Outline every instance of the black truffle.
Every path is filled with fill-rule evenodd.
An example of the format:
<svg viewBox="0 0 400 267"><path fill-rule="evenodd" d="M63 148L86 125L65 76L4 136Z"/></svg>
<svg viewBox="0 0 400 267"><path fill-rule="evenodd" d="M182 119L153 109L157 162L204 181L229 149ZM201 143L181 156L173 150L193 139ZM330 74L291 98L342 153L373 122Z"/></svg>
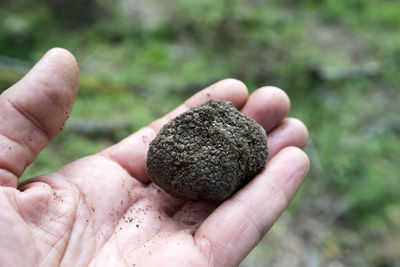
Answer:
<svg viewBox="0 0 400 267"><path fill-rule="evenodd" d="M225 200L263 169L268 155L266 134L264 130L258 123L242 114L229 102L210 100L204 104L194 108L176 117L165 125L150 145L147 157L147 171L153 182L175 197L197 200L205 200L218 201Z"/></svg>

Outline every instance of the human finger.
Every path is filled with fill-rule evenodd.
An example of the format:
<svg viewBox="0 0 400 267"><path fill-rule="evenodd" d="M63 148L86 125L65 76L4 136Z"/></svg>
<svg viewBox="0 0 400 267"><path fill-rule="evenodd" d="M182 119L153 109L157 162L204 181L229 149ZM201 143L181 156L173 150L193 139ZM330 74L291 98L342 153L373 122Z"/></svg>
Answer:
<svg viewBox="0 0 400 267"><path fill-rule="evenodd" d="M285 118L280 124L269 133L267 138L268 140L268 159L270 159L276 155L280 150L288 146L294 146L298 147L302 149L307 145L308 139L308 132L307 128L304 123L297 119L293 118Z"/></svg>
<svg viewBox="0 0 400 267"><path fill-rule="evenodd" d="M48 51L36 65L21 80L1 94L0 101L0 185L17 187L17 179L28 165L35 159L38 154L60 130L67 119L69 115L78 89L79 75L79 70L75 58L67 51L63 49L58 48Z"/></svg>
<svg viewBox="0 0 400 267"><path fill-rule="evenodd" d="M283 212L296 193L308 171L309 167L309 160L303 151L295 147L288 147L283 149L274 157L269 162L265 170L231 198L218 207L204 222L194 234L195 243L202 252L206 258L210 259L210 264L217 266L233 266L238 264L262 238L266 232Z"/></svg>
<svg viewBox="0 0 400 267"><path fill-rule="evenodd" d="M286 116L289 112L290 108L290 102L289 98L285 92L279 88L270 86L266 86L261 88L257 90L249 96L248 100L244 106L241 110L242 113L258 122L265 130L267 132L268 132L277 126Z"/></svg>

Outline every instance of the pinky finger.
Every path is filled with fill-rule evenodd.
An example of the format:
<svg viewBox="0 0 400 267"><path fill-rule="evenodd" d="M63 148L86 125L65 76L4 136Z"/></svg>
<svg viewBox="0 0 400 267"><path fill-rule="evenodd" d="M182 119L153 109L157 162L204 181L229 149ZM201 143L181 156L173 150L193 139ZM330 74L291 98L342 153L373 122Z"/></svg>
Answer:
<svg viewBox="0 0 400 267"><path fill-rule="evenodd" d="M261 240L264 235L283 212L298 190L309 169L309 159L303 151L296 147L288 147L283 149L274 157L268 163L266 169L241 190L230 199L226 201L220 206L207 218L194 235L195 243L203 254L209 260L211 265L220 266L233 266L238 265L257 243Z"/></svg>

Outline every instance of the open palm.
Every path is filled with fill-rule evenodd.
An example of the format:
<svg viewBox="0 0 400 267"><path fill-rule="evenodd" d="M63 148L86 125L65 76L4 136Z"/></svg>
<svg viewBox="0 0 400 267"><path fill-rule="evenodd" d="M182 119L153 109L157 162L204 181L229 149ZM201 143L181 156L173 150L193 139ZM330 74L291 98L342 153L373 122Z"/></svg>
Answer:
<svg viewBox="0 0 400 267"><path fill-rule="evenodd" d="M307 130L301 122L295 119L285 118L289 110L289 99L282 90L272 87L260 88L248 97L245 85L237 80L229 79L221 81L199 92L167 115L98 154L83 158L69 164L55 172L34 178L19 184L17 178L62 127L70 112L77 91L79 71L75 60L70 53L62 49L52 49L23 79L2 94L0 102L0 266L87 266L236 266L260 240L286 207L295 194L308 170L309 160L301 149L307 142ZM165 123L175 116L209 99L230 101L245 114L259 122L268 134L269 157L266 168L247 185L228 200L220 204L188 201L174 198L155 186L146 173L146 156L149 143Z"/></svg>

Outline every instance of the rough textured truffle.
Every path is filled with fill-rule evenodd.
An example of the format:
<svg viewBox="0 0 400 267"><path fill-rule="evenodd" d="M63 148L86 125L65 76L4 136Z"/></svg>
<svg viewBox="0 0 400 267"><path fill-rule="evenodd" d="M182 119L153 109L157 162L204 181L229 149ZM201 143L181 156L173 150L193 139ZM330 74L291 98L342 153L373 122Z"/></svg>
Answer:
<svg viewBox="0 0 400 267"><path fill-rule="evenodd" d="M204 200L219 201L227 199L237 190L264 168L268 153L266 134L263 128L253 120L240 113L231 103L227 102L210 100L204 104L194 108L176 117L165 125L150 145L147 157L147 171L153 182L175 197L179 197L194 200Z"/></svg>

